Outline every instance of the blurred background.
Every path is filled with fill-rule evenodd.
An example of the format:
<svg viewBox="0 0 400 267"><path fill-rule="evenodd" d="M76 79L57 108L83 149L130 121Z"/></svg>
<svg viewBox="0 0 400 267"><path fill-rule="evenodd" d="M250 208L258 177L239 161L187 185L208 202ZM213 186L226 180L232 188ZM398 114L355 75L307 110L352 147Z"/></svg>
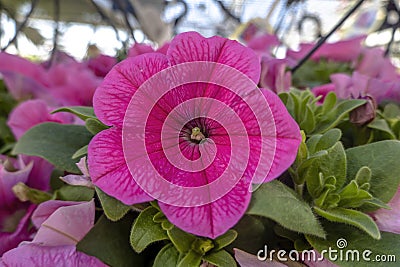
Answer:
<svg viewBox="0 0 400 267"><path fill-rule="evenodd" d="M276 51L278 57L288 47L295 49L302 42L314 42L329 31L357 1L345 0L178 0L0 0L0 44L1 50L31 58L43 60L48 58L55 47L79 59L102 53L112 56L136 43L147 43L157 48L176 34L187 31L196 31L205 36L219 35L244 42L259 31L277 35L282 43L282 49ZM332 35L330 42L362 34L367 34L366 46L386 46L390 43L390 55L398 66L400 54L400 37L398 31L400 13L398 0L365 0L341 28Z"/></svg>

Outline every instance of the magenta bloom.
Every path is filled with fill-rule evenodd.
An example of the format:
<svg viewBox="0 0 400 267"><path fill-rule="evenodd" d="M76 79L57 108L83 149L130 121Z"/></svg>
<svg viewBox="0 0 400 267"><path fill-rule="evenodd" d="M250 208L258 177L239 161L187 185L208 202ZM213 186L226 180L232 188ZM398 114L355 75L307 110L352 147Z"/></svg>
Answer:
<svg viewBox="0 0 400 267"><path fill-rule="evenodd" d="M19 105L10 113L8 121L8 125L16 138L17 140L28 130L34 126L41 123L46 122L69 123L73 123L73 118L69 114L61 113L49 114L55 108L51 108L42 100L29 100L24 102Z"/></svg>
<svg viewBox="0 0 400 267"><path fill-rule="evenodd" d="M334 61L345 62L349 62L356 61L362 52L362 48L361 43L367 36L359 36L346 40L344 40L333 43L325 43L312 55L311 59L316 60L323 58L329 59ZM305 56L313 47L316 44L310 44L306 43L300 45L300 50L298 51L289 50L287 53L287 57L299 60Z"/></svg>
<svg viewBox="0 0 400 267"><path fill-rule="evenodd" d="M57 102L57 104L64 105L69 105L92 106L92 98L97 86L101 83L101 78L97 77L93 72L82 63L74 62L69 62L67 63L63 63L52 65L50 69L47 72L47 76L49 87L49 91Z"/></svg>
<svg viewBox="0 0 400 267"><path fill-rule="evenodd" d="M155 51L154 50L151 46L147 44L135 43L128 51L128 57L132 57L147 53L151 53Z"/></svg>
<svg viewBox="0 0 400 267"><path fill-rule="evenodd" d="M95 75L99 77L104 77L111 69L117 62L117 59L113 57L105 55L99 55L98 57L92 58L87 61L87 64L88 68L92 70Z"/></svg>
<svg viewBox="0 0 400 267"><path fill-rule="evenodd" d="M277 93L286 92L290 90L291 84L291 72L286 70L287 65L287 61L284 59L278 59L270 57L263 57L261 60L261 71L260 86L264 88L268 88Z"/></svg>
<svg viewBox="0 0 400 267"><path fill-rule="evenodd" d="M102 122L113 127L101 132L92 139L88 151L88 162L90 175L94 184L110 195L129 205L158 198L160 207L169 220L181 229L199 235L214 238L222 234L237 223L247 209L251 195L249 188L252 182L261 183L274 179L287 169L295 159L301 138L298 126L290 116L283 104L272 91L256 88L260 75L260 65L253 51L234 41L219 37L205 38L195 32L177 35L170 45L166 55L159 53L149 53L128 59L118 64L111 70L95 93L94 100L95 113ZM196 191L204 194L183 193ZM221 86L219 82L225 82L226 86ZM183 78L191 81L181 82Z"/></svg>
<svg viewBox="0 0 400 267"><path fill-rule="evenodd" d="M264 34L254 36L254 37L250 39L247 43L247 47L251 48L252 49L259 55L270 55L271 51L269 50L274 47L279 45L280 43L279 39L274 35L263 33Z"/></svg>
<svg viewBox="0 0 400 267"><path fill-rule="evenodd" d="M1 52L0 55L0 76L4 81L11 95L18 100L23 100L31 98L41 98L50 101L50 97L46 88L47 84L47 80L45 71L41 66L30 61L17 56Z"/></svg>
<svg viewBox="0 0 400 267"><path fill-rule="evenodd" d="M23 102L19 105L9 114L8 125L13 133L17 140L27 131L34 126L41 123L46 122L69 123L73 123L73 118L70 114L62 113L50 114L52 108L48 107L46 103L42 100L30 100ZM44 159L34 156L20 155L21 160L26 164L33 162L33 167L26 184L32 187L41 190L49 190L49 185L50 175L54 167Z"/></svg>
<svg viewBox="0 0 400 267"><path fill-rule="evenodd" d="M133 57L147 53L151 53L155 52L159 53L166 54L169 47L169 43L167 42L156 50L153 49L151 45L140 43L135 43L128 51L128 57Z"/></svg>

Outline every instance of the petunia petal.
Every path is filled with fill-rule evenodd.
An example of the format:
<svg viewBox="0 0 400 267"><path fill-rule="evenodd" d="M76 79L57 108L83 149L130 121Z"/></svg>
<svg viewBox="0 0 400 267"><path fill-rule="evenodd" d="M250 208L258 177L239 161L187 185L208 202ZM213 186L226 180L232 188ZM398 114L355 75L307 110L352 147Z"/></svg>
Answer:
<svg viewBox="0 0 400 267"><path fill-rule="evenodd" d="M392 209L390 210L384 209L380 209L376 211L371 214L372 216L375 220L380 230L383 231L391 232L393 233L400 234L400 187L399 190L388 204Z"/></svg>
<svg viewBox="0 0 400 267"><path fill-rule="evenodd" d="M28 178L33 166L33 163L31 163L26 166L22 166L23 168L19 170L15 171L10 171L6 170L4 164L0 164L0 209L12 210L14 205L17 200L12 190L13 186L20 182L25 183L28 179Z"/></svg>
<svg viewBox="0 0 400 267"><path fill-rule="evenodd" d="M242 250L234 248L235 255L235 259L237 260L241 267L286 267L287 265L281 263L274 260L261 261L256 255L253 255Z"/></svg>
<svg viewBox="0 0 400 267"><path fill-rule="evenodd" d="M47 246L43 246L35 244L24 244L4 254L0 261L0 266L31 266L52 267L56 266L69 267L79 267L84 266L99 267L108 266L96 258L75 250L75 246L59 246L55 247Z"/></svg>
<svg viewBox="0 0 400 267"><path fill-rule="evenodd" d="M31 205L28 209L23 217L19 222L17 228L14 232L10 233L11 232L0 232L0 256L7 251L16 247L20 242L25 241L31 240L32 231L29 230L30 218L35 208L35 205Z"/></svg>
<svg viewBox="0 0 400 267"><path fill-rule="evenodd" d="M236 224L245 212L250 201L251 195L249 191L249 182L242 178L235 187L223 197L209 204L197 207L178 207L169 205L159 202L159 206L168 219L175 225L183 230L197 235L215 238L223 234Z"/></svg>
<svg viewBox="0 0 400 267"><path fill-rule="evenodd" d="M236 41L230 40L217 36L206 38L195 32L188 32L177 35L172 41L167 53L168 58L173 65L188 62L205 61L221 63L232 67L240 71L246 75L257 84L260 77L260 66L258 58L252 50L245 47Z"/></svg>
<svg viewBox="0 0 400 267"><path fill-rule="evenodd" d="M52 246L75 245L81 240L94 225L94 216L95 211L94 200L87 202L79 203L75 205L69 205L72 203L66 202L67 206L60 207L45 220L41 225L37 233L32 242L35 243Z"/></svg>
<svg viewBox="0 0 400 267"><path fill-rule="evenodd" d="M267 176L263 181L256 178L253 182L256 183L267 182L276 178L286 170L295 160L297 153L296 153L301 141L301 136L299 127L297 124L287 111L284 105L277 95L271 91L266 89L261 89L263 94L267 101L271 110L274 120L276 131L275 141L276 143L274 158L269 172ZM268 137L266 137L262 140L267 143Z"/></svg>
<svg viewBox="0 0 400 267"><path fill-rule="evenodd" d="M122 142L122 132L116 128L111 128L101 132L94 137L90 143L88 149L88 163L90 175L94 184L108 194L118 199L126 204L131 204L145 202L153 199L148 195L137 185L127 167L123 153Z"/></svg>
<svg viewBox="0 0 400 267"><path fill-rule="evenodd" d="M24 102L19 105L10 113L8 121L8 125L17 139L18 139L28 130L32 127L38 124L45 122L72 123L72 117L68 114L62 113L50 114L50 110L51 110L43 100L29 100Z"/></svg>
<svg viewBox="0 0 400 267"><path fill-rule="evenodd" d="M93 101L94 105L94 109L97 116L102 122L108 125L114 125L122 127L123 119L128 105L133 95L143 82L145 81L156 73L168 67L168 63L166 58L163 54L157 53L150 53L126 59L118 64L108 73L103 82L97 89L94 95Z"/></svg>
<svg viewBox="0 0 400 267"><path fill-rule="evenodd" d="M72 201L53 200L49 200L40 204L33 213L31 219L36 228L40 228L43 222L47 220L57 209L61 207L75 205L80 204L80 202Z"/></svg>

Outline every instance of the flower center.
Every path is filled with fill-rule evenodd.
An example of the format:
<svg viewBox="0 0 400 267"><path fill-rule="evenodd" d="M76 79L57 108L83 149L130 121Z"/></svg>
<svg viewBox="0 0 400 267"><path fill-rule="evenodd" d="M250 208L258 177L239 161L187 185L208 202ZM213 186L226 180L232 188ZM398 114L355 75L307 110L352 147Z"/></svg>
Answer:
<svg viewBox="0 0 400 267"><path fill-rule="evenodd" d="M207 118L201 117L192 120L186 123L181 130L180 135L182 139L188 141L192 143L199 144L201 143L208 138L210 138L210 130L212 126L213 121Z"/></svg>
<svg viewBox="0 0 400 267"><path fill-rule="evenodd" d="M199 127L194 127L193 129L192 127L191 137L190 135L191 140L197 141L200 142L206 138Z"/></svg>

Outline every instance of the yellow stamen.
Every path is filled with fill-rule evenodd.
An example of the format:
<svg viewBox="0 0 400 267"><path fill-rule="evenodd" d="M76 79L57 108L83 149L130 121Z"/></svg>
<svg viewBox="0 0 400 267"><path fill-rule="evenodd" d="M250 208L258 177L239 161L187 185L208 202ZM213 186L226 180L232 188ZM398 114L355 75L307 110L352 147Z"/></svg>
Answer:
<svg viewBox="0 0 400 267"><path fill-rule="evenodd" d="M195 127L193 128L192 129L192 133L190 138L193 140L200 141L205 139L205 137L203 133L201 131L199 127Z"/></svg>

